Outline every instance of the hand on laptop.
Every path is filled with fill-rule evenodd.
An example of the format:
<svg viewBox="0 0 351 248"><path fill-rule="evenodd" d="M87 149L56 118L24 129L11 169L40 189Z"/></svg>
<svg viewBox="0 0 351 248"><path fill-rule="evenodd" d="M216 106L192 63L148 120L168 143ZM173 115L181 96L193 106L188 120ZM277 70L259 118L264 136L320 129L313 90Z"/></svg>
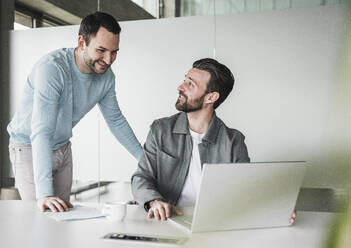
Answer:
<svg viewBox="0 0 351 248"><path fill-rule="evenodd" d="M155 218L156 220L160 220L164 221L168 218L172 216L172 214L183 215L183 213L174 206L172 205L157 199L150 202L149 203L149 208L150 206L148 213L148 218Z"/></svg>
<svg viewBox="0 0 351 248"><path fill-rule="evenodd" d="M292 214L289 223L290 221L290 225L293 225L295 221L296 215L296 210L294 210Z"/></svg>

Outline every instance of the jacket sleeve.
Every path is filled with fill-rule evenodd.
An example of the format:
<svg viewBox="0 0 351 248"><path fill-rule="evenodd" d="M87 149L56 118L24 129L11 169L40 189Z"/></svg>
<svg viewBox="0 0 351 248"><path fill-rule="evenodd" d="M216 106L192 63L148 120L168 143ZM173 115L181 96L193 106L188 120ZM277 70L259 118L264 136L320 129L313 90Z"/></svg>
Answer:
<svg viewBox="0 0 351 248"><path fill-rule="evenodd" d="M157 199L163 199L157 188L157 152L157 143L154 136L153 131L155 127L155 121L151 126L147 139L144 145L144 151L142 156L138 164L137 171L133 175L131 179L132 192L135 199L138 203L146 209L145 204L152 200Z"/></svg>
<svg viewBox="0 0 351 248"><path fill-rule="evenodd" d="M233 146L233 154L234 162L237 163L249 163L250 161L250 159L248 153L247 147L244 141L245 140L245 136L240 132L239 131L235 138Z"/></svg>

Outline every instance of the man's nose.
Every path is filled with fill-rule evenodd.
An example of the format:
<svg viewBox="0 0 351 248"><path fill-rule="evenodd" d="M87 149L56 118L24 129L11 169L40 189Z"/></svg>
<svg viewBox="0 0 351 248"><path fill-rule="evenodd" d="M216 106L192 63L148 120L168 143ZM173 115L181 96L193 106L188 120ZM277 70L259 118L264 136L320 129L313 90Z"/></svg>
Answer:
<svg viewBox="0 0 351 248"><path fill-rule="evenodd" d="M182 83L181 85L178 86L177 89L179 92L183 92L184 91L184 87Z"/></svg>
<svg viewBox="0 0 351 248"><path fill-rule="evenodd" d="M106 64L109 65L112 63L112 58L111 54L107 53L106 54L105 52L104 57L103 59Z"/></svg>

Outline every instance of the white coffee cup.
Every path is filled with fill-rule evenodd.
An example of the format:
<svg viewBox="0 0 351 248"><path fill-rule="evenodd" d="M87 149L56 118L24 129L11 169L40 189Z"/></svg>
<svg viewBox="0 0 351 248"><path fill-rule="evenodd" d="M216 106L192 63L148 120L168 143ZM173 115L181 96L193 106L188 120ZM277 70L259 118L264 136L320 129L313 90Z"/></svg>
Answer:
<svg viewBox="0 0 351 248"><path fill-rule="evenodd" d="M119 221L123 220L126 214L127 208L127 202L108 202L104 203L102 211L103 213L109 221Z"/></svg>

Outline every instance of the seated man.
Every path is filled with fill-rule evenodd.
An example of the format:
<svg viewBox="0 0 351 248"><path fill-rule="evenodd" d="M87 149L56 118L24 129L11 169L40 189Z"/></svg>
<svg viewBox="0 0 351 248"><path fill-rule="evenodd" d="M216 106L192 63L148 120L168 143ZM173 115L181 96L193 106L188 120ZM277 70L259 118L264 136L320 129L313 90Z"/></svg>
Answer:
<svg viewBox="0 0 351 248"><path fill-rule="evenodd" d="M138 165L138 169L132 177L132 190L135 200L147 209L149 218L165 220L173 214L183 214L174 206L186 206L195 205L196 196L199 190L202 166L205 163L227 163L250 162L243 134L237 130L229 128L216 115L214 110L227 98L234 85L234 77L230 70L224 65L213 59L207 58L194 62L193 67L186 75L184 81L178 88L179 96L175 105L177 110L182 111L172 116L156 120L152 123L144 148L144 153Z"/></svg>

